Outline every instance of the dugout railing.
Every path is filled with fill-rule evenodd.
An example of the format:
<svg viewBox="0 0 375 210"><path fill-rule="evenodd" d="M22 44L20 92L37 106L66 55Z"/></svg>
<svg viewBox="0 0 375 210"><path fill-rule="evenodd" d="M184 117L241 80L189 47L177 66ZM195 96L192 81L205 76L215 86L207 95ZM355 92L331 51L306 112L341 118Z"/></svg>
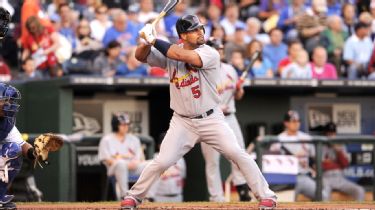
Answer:
<svg viewBox="0 0 375 210"><path fill-rule="evenodd" d="M322 176L323 172L322 167L322 149L324 145L333 144L371 144L373 149L372 150L372 166L375 170L375 137L373 136L342 136L332 137L316 136L312 136L312 140L288 141L280 141L277 136L264 136L256 141L256 157L261 157L255 160L262 171L262 157L265 152L270 145L274 143L290 143L295 144L306 143L313 144L315 148L316 153L315 157L316 169L316 174L315 178L316 184L316 192L315 196L317 201L322 201L322 195L323 183ZM375 200L375 171L373 169L372 186L372 192L373 200Z"/></svg>

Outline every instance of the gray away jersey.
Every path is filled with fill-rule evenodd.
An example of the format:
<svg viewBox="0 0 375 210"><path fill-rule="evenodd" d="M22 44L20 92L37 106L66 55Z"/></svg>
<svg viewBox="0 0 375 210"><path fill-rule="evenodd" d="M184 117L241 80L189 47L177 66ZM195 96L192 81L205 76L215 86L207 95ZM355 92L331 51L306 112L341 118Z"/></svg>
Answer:
<svg viewBox="0 0 375 210"><path fill-rule="evenodd" d="M236 111L234 98L233 94L235 93L236 87L237 82L239 78L236 71L231 64L221 63L221 75L223 76L222 80L223 84L220 86L220 90L222 87L222 100L221 104L225 106L225 105L228 106L227 112L231 113L235 113Z"/></svg>
<svg viewBox="0 0 375 210"><path fill-rule="evenodd" d="M163 68L168 71L170 80L170 95L171 99L170 104L171 109L183 116L193 117L201 114L213 108L217 107L221 100L221 98L218 92L218 88L221 83L220 68L220 57L218 52L206 44L200 46L195 50L199 55L203 63L202 68L195 68L186 63L167 58L156 49L152 47L151 51L147 58L147 61L150 66L155 66ZM182 44L178 46L182 48Z"/></svg>

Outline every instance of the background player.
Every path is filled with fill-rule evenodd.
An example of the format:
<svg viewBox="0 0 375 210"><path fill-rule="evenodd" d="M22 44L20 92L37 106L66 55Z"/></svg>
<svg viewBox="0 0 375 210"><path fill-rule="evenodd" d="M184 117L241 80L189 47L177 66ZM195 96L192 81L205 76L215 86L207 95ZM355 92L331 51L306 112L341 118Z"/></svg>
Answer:
<svg viewBox="0 0 375 210"><path fill-rule="evenodd" d="M102 161L106 167L108 176L114 176L119 188L119 193L117 196L119 200L123 197L129 188L128 183L130 175L137 176L139 175L147 163L144 159L143 151L140 140L138 137L132 134L128 133L130 121L129 114L120 112L112 115L111 125L112 129L112 132L107 134L100 139L98 156L100 161Z"/></svg>
<svg viewBox="0 0 375 210"><path fill-rule="evenodd" d="M196 143L205 142L234 162L240 169L257 198L261 200L259 207L272 209L276 206L276 197L274 192L270 190L268 184L253 159L237 144L233 144L236 140L233 132L225 121L223 113L219 107L220 99L218 88L221 82L220 67L220 57L218 52L205 44L204 35L204 28L196 15L185 15L177 20L176 28L181 41L180 45L172 44L156 38L155 30L151 24L146 24L140 32L141 38L148 42L139 44L136 51L136 58L151 65L167 69L170 77L170 106L174 112L168 131L162 143L158 157L148 164L121 204L121 209L134 209L143 199L153 183L157 180L161 173L178 161L181 157L193 148Z"/></svg>
<svg viewBox="0 0 375 210"><path fill-rule="evenodd" d="M221 72L223 77L222 94L222 99L221 108L225 116L225 120L234 132L237 141L232 143L234 144L238 143L241 148L245 148L243 136L239 124L235 115L235 99L239 100L243 97L244 93L242 85L237 85L239 78L235 69L229 64L223 63L224 55L224 46L219 40L211 39L206 43L210 46L214 47L220 53L221 63ZM205 166L206 178L211 201L218 202L224 202L224 195L220 170L220 153L205 143L201 143L202 154L203 154L205 161ZM233 177L233 183L236 187L240 201L250 201L251 199L248 186L244 177L237 166L231 161L231 165Z"/></svg>

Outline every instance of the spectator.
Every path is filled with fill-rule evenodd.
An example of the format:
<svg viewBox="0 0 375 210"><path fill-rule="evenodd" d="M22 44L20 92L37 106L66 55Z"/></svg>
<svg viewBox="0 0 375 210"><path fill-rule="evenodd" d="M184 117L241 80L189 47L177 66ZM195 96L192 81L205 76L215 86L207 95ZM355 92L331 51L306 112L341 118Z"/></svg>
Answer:
<svg viewBox="0 0 375 210"><path fill-rule="evenodd" d="M312 77L312 78L321 79L337 79L337 72L335 68L332 64L328 63L327 62L327 52L325 48L320 46L317 46L313 51L312 58L313 62L311 63Z"/></svg>
<svg viewBox="0 0 375 210"><path fill-rule="evenodd" d="M81 16L85 19L86 19L90 22L94 20L96 17L96 12L97 8L101 7L103 5L101 1L102 0L86 0L86 4L81 6L82 8L83 6ZM78 3L79 2L76 2L76 6Z"/></svg>
<svg viewBox="0 0 375 210"><path fill-rule="evenodd" d="M240 51L243 53L241 54L246 54L246 44L244 40L244 35L245 33L243 28L236 28L236 30L233 36L234 39L231 41L226 42L225 47L225 59L229 61L233 51Z"/></svg>
<svg viewBox="0 0 375 210"><path fill-rule="evenodd" d="M262 33L260 33L261 27L261 22L255 17L249 17L246 22L246 26L245 30L246 34L244 39L245 43L249 43L253 40L255 39L259 41L263 44L268 44L270 41L270 36L269 38L268 34Z"/></svg>
<svg viewBox="0 0 375 210"><path fill-rule="evenodd" d="M154 5L152 0L140 0L140 10L138 18L139 18L139 22L144 24L150 20L151 19L155 19L158 15L158 13L154 11Z"/></svg>
<svg viewBox="0 0 375 210"><path fill-rule="evenodd" d="M40 0L25 0L22 5L21 12L21 37L21 41L22 45L26 45L27 40L26 40L29 35L29 32L26 27L26 23L29 18L29 17L33 16L38 17L42 25L46 27L50 27L51 25L50 21L49 21L48 17L41 8L41 5Z"/></svg>
<svg viewBox="0 0 375 210"><path fill-rule="evenodd" d="M321 32L325 30L326 26L326 13L327 9L325 0L312 0L312 6L306 10L306 12L297 20L296 25L299 35L299 36L304 44L305 49L310 54L314 48L320 43L320 36Z"/></svg>
<svg viewBox="0 0 375 210"><path fill-rule="evenodd" d="M333 16L328 17L327 24L328 22L328 27L322 32L321 37L321 43L327 50L328 56L328 60L334 64L336 69L341 76L342 71L341 70L343 64L342 63L342 58L344 43L348 36L347 32L343 30L342 21L340 17L336 15L331 15Z"/></svg>
<svg viewBox="0 0 375 210"><path fill-rule="evenodd" d="M373 29L372 26L373 18L371 14L369 12L365 11L361 13L360 14L358 18L358 21L361 22L365 23L365 24L369 25L370 29L369 31L370 33L370 37L372 41L375 35L375 31L371 30Z"/></svg>
<svg viewBox="0 0 375 210"><path fill-rule="evenodd" d="M106 47L111 41L116 40L121 44L122 48L122 52L126 53L131 47L136 45L136 40L138 36L138 32L136 27L130 22L127 20L127 16L126 13L120 10L118 10L114 13L113 20L113 26L112 26L106 30L105 34L102 41L104 47Z"/></svg>
<svg viewBox="0 0 375 210"><path fill-rule="evenodd" d="M95 19L94 19L90 22L90 26L92 33L92 37L98 41L100 41L101 42L107 29L112 26L112 22L108 20L108 9L106 5L101 5L95 9Z"/></svg>
<svg viewBox="0 0 375 210"><path fill-rule="evenodd" d="M340 16L341 14L341 1L335 0L327 0L327 16L329 17L333 15Z"/></svg>
<svg viewBox="0 0 375 210"><path fill-rule="evenodd" d="M74 13L68 4L61 4L58 9L58 12L60 16L60 24L59 33L63 35L71 44L72 45L72 49L75 50L77 46L76 39L75 29L77 23L75 22L76 20L74 16Z"/></svg>
<svg viewBox="0 0 375 210"><path fill-rule="evenodd" d="M239 7L240 19L243 21L250 17L257 17L259 12L259 2L256 0L240 0L239 3Z"/></svg>
<svg viewBox="0 0 375 210"><path fill-rule="evenodd" d="M296 201L297 195L302 194L310 199L315 200L316 183L312 177L314 171L310 168L310 164L309 159L315 156L315 150L312 144L305 143L276 143L271 145L270 150L272 152L280 152L281 154L292 155L297 157L299 162L298 174L295 187L295 199ZM293 110L289 110L284 117L284 122L285 130L277 136L280 141L291 141L295 142L300 141L307 141L311 140L311 136L301 131L300 130L300 118L298 112ZM323 190L323 199L325 200L329 197Z"/></svg>
<svg viewBox="0 0 375 210"><path fill-rule="evenodd" d="M245 65L245 61L244 56L242 51L234 50L236 51L233 51L229 60L229 63L234 67L238 74L239 75L241 75L243 71L244 71L246 67Z"/></svg>
<svg viewBox="0 0 375 210"><path fill-rule="evenodd" d="M173 38L178 39L177 31L175 29L175 25L177 21L178 18L183 16L184 15L185 15L187 7L189 6L188 1L189 0L181 0L176 6L174 10L171 14L164 18L165 27L165 31L166 31L168 37L172 37Z"/></svg>
<svg viewBox="0 0 375 210"><path fill-rule="evenodd" d="M296 40L294 41L290 41L288 44L288 56L282 59L278 64L278 73L281 77L283 71L286 66L295 61L298 55L300 50L303 50L302 43Z"/></svg>
<svg viewBox="0 0 375 210"><path fill-rule="evenodd" d="M144 77L148 76L147 66L135 58L135 48L134 48L130 50L130 51L127 55L127 59L126 57L127 62L122 64L123 65L118 66L117 70L116 75L120 76L131 77Z"/></svg>
<svg viewBox="0 0 375 210"><path fill-rule="evenodd" d="M68 0L52 0L52 2L48 4L47 9L47 14L50 19L55 18L53 17L59 16L58 14L58 10L61 5L69 3L66 1Z"/></svg>
<svg viewBox="0 0 375 210"><path fill-rule="evenodd" d="M374 80L375 78L375 47L373 47L372 55L371 56L368 66L368 72L369 74L368 79Z"/></svg>
<svg viewBox="0 0 375 210"><path fill-rule="evenodd" d="M374 36L375 32L375 1L372 1L370 5L370 13L372 18L371 25L371 29L373 36L372 35L372 40L374 40L375 38Z"/></svg>
<svg viewBox="0 0 375 210"><path fill-rule="evenodd" d="M117 113L112 116L111 124L112 128L112 132L104 135L100 141L99 146L98 152L99 160L106 166L107 172L107 176L114 176L119 186L120 190L120 195L117 197L121 198L124 197L129 188L128 183L128 177L131 175L139 175L147 163L144 158L143 150L139 138L132 134L128 133L130 121L128 114L124 113Z"/></svg>
<svg viewBox="0 0 375 210"><path fill-rule="evenodd" d="M311 66L309 63L309 58L308 53L304 50L300 50L302 51L299 51L295 61L287 66L285 68L282 72L281 76L282 78L297 79L311 79L312 77L312 73Z"/></svg>
<svg viewBox="0 0 375 210"><path fill-rule="evenodd" d="M265 45L263 49L263 55L268 59L269 59L272 65L272 69L275 76L277 73L277 68L280 61L287 56L287 49L288 51L287 45L282 42L283 38L283 34L281 30L277 28L273 28L269 33L270 39L270 43Z"/></svg>
<svg viewBox="0 0 375 210"><path fill-rule="evenodd" d="M210 4L207 9L207 13L208 21L206 27L205 25L206 33L210 35L209 37L211 37L214 29L214 27L219 27L223 28L220 23L220 22L222 18L222 14L221 10L217 4ZM224 41L226 40L222 40ZM225 42L221 42L223 43Z"/></svg>
<svg viewBox="0 0 375 210"><path fill-rule="evenodd" d="M123 62L119 57L120 57L121 49L121 44L115 40L112 40L107 46L105 50L105 53L99 56L95 59L93 67L94 67L94 72L106 77L111 77L115 75L117 71L118 66L122 66Z"/></svg>
<svg viewBox="0 0 375 210"><path fill-rule="evenodd" d="M22 67L23 71L22 73L18 74L16 79L21 80L26 80L43 79L43 76L40 71L37 71L36 66L34 61L31 57L27 57L22 63Z"/></svg>
<svg viewBox="0 0 375 210"><path fill-rule="evenodd" d="M214 24L212 27L212 28L211 32L210 37L212 37L216 40L217 40L221 43L225 44L226 36L224 28L219 24Z"/></svg>
<svg viewBox="0 0 375 210"><path fill-rule="evenodd" d="M76 34L77 34L77 38L76 41L77 45L75 50L74 53L79 54L85 51L96 51L102 48L102 44L91 37L91 31L89 23L86 19L82 19L79 23Z"/></svg>
<svg viewBox="0 0 375 210"><path fill-rule="evenodd" d="M273 74L271 62L265 57L263 55L263 46L261 42L255 39L254 38L247 46L247 54L249 59L257 50L260 54L260 55L256 61L254 63L249 75L255 78L273 78Z"/></svg>
<svg viewBox="0 0 375 210"><path fill-rule="evenodd" d="M7 64L1 59L0 62L0 81L3 82L9 82L11 79L11 72Z"/></svg>
<svg viewBox="0 0 375 210"><path fill-rule="evenodd" d="M260 19L265 20L269 18L274 15L279 16L283 8L289 6L286 4L288 4L286 0L260 0L260 2L259 15Z"/></svg>
<svg viewBox="0 0 375 210"><path fill-rule="evenodd" d="M348 34L348 36L350 36L355 33L354 26L357 21L356 18L356 14L354 5L349 3L347 3L343 5L342 10L342 16L344 29Z"/></svg>
<svg viewBox="0 0 375 210"><path fill-rule="evenodd" d="M291 4L284 8L281 12L280 17L278 21L277 26L279 28L284 32L286 40L295 40L298 36L297 30L295 28L297 22L301 15L305 13L306 9L304 3L305 5L305 0L292 0Z"/></svg>
<svg viewBox="0 0 375 210"><path fill-rule="evenodd" d="M61 72L58 71L57 64L57 59L55 55L55 52L59 46L58 34L55 32L51 26L44 27L41 23L38 17L32 15L26 22L26 27L29 33L23 46L22 60L29 56L33 58L36 64L38 70L41 70L44 76L50 76L52 77L57 76L61 76Z"/></svg>
<svg viewBox="0 0 375 210"><path fill-rule="evenodd" d="M230 4L226 5L225 13L225 17L220 21L220 23L223 27L225 31L227 40L225 41L235 41L235 37L234 36L236 29L241 28L245 28L245 23L240 20L239 19L239 9L237 5L235 4Z"/></svg>
<svg viewBox="0 0 375 210"><path fill-rule="evenodd" d="M348 180L344 175L342 170L349 165L348 154L347 154L343 145L329 144L323 147L322 155L323 155L322 163L323 175L323 188L329 197L327 197L327 200L330 200L331 191L333 190L342 192L348 194L353 198L358 201L364 201L365 197L365 191L363 187L353 182ZM325 127L325 135L328 137L336 137L336 125L330 121Z"/></svg>
<svg viewBox="0 0 375 210"><path fill-rule="evenodd" d="M362 77L367 76L367 66L370 60L371 53L372 55L373 44L369 36L369 25L361 22L358 22L355 27L355 33L350 37L345 42L343 59L348 65L347 71L348 79L356 79Z"/></svg>

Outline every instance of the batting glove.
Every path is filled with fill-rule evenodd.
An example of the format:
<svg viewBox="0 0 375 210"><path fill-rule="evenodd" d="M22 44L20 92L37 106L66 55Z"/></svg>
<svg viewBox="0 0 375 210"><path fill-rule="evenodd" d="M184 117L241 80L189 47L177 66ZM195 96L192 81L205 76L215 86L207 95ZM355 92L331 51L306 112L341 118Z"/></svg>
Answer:
<svg viewBox="0 0 375 210"><path fill-rule="evenodd" d="M140 37L145 40L148 44L153 45L156 39L156 31L152 24L147 24L140 30L139 35Z"/></svg>

